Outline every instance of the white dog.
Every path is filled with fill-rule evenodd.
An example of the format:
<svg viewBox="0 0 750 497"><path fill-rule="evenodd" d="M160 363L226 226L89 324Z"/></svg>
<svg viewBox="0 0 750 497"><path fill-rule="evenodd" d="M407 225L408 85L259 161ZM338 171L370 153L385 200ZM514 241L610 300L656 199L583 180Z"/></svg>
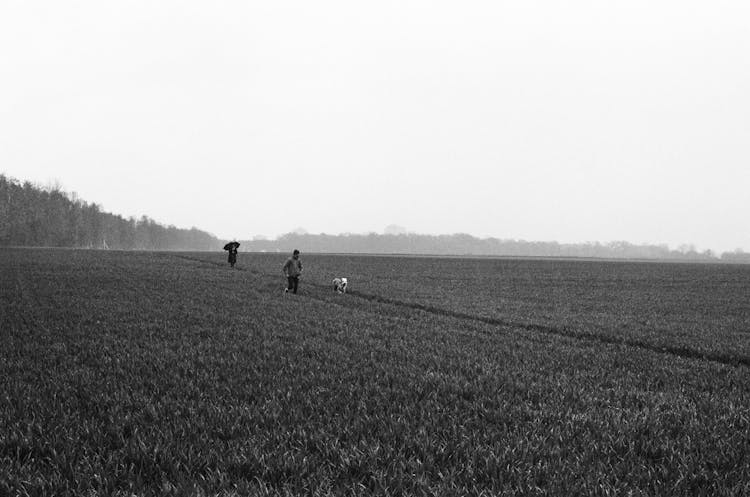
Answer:
<svg viewBox="0 0 750 497"><path fill-rule="evenodd" d="M348 282L347 278L338 278L338 277L333 279L333 290L338 293L346 293L348 284Z"/></svg>

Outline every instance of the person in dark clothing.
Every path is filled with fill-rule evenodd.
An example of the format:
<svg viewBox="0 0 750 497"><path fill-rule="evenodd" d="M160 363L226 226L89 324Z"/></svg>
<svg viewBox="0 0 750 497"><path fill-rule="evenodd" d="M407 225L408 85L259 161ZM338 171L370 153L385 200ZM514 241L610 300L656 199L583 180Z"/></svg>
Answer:
<svg viewBox="0 0 750 497"><path fill-rule="evenodd" d="M224 250L228 251L228 261L231 267L235 267L237 257L238 248L241 244L235 241L233 241L228 243L224 246Z"/></svg>
<svg viewBox="0 0 750 497"><path fill-rule="evenodd" d="M287 286L283 293L287 293L291 290L295 294L297 293L299 280L302 270L302 265L299 256L299 250L295 249L292 255L285 263L282 270L287 278Z"/></svg>

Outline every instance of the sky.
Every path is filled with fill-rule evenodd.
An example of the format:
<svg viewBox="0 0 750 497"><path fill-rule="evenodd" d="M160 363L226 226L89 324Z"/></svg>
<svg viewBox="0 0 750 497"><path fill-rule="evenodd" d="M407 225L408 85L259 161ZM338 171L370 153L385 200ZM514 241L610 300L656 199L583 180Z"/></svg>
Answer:
<svg viewBox="0 0 750 497"><path fill-rule="evenodd" d="M43 184L55 183L106 210L126 217L146 215L162 223L203 229L223 238L245 239L257 235L275 236L302 227L312 233L380 232L394 223L417 233L467 233L481 237L569 242L621 240L726 251L750 246L750 3L744 1L638 0L618 1L441 1L437 0L361 1L68 1L1 0L0 5L0 173Z"/></svg>

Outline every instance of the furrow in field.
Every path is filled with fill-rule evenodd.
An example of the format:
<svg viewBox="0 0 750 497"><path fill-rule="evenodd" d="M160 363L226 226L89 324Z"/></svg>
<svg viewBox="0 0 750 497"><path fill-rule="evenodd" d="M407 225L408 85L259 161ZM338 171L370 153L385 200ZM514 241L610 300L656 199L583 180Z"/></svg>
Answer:
<svg viewBox="0 0 750 497"><path fill-rule="evenodd" d="M712 361L733 366L750 366L750 357L742 356L734 356L718 353L705 353L685 347L675 346L658 346L630 338L622 338L587 332L565 327L558 327L478 316L433 306L418 303L403 301L377 295L353 291L349 295L374 302L413 309L438 315L480 322L495 326L512 327L521 328L528 331L544 333L597 342L635 347L653 352L669 354L685 358Z"/></svg>
<svg viewBox="0 0 750 497"><path fill-rule="evenodd" d="M436 315L477 322L504 328L519 328L527 331L555 335L593 342L631 347L662 354L666 354L689 359L715 362L736 367L750 367L750 357L714 351L703 351L677 344L673 345L656 344L630 337L623 337L591 332L567 326L558 326L483 316L452 310L437 306L392 298L380 295L356 291L349 291L348 296L375 303L420 311ZM180 255L176 257L208 265L222 267L226 264L188 256ZM238 266L235 270L251 272L253 274L271 277L278 277L274 274ZM329 285L305 280L304 286L325 290L329 290ZM320 300L331 303L330 299L320 298Z"/></svg>

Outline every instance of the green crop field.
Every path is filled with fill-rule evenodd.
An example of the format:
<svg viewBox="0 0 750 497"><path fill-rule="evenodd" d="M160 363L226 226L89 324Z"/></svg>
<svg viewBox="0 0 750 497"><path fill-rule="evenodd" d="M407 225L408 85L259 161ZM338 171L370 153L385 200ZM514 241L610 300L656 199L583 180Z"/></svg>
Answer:
<svg viewBox="0 0 750 497"><path fill-rule="evenodd" d="M239 254L238 267L230 270L223 254L1 249L0 254L0 495L750 495L750 266L580 261L302 255L305 270L298 295L283 295L282 254ZM351 293L334 295L329 282L335 276L349 277Z"/></svg>

